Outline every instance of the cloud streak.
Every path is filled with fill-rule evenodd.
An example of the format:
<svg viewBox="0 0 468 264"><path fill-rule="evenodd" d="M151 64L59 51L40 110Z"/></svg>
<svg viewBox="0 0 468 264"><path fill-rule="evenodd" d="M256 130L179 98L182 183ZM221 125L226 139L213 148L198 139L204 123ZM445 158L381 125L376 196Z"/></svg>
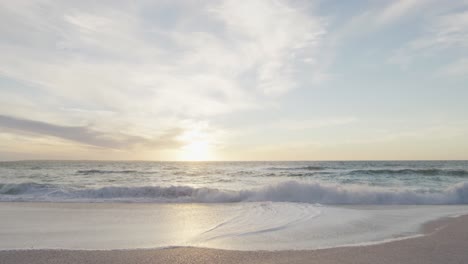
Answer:
<svg viewBox="0 0 468 264"><path fill-rule="evenodd" d="M468 11L462 11L460 12L453 12L448 14L438 15L435 16L430 19L428 24L425 28L423 34L412 40L404 46L397 50L389 60L389 62L403 65L407 65L417 58L431 56L452 49L459 49L466 50L468 47Z"/></svg>
<svg viewBox="0 0 468 264"><path fill-rule="evenodd" d="M176 139L181 133L181 129L174 129L165 133L157 139L149 139L137 136L127 135L119 133L106 133L94 130L87 126L63 126L34 120L22 119L4 115L0 115L0 127L3 130L45 136L50 136L98 147L117 149L128 148L138 145L145 147L162 148L171 148L180 147L181 143Z"/></svg>

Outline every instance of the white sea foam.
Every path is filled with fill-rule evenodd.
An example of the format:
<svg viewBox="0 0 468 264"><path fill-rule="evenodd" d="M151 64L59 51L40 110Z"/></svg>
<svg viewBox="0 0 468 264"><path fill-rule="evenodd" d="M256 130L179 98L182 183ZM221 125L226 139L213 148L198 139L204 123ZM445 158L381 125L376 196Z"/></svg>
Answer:
<svg viewBox="0 0 468 264"><path fill-rule="evenodd" d="M440 191L425 189L402 189L398 190L387 188L358 185L335 185L316 183L306 183L294 181L287 181L257 189L227 190L212 188L197 188L186 186L172 186L168 187L156 186L124 187L113 186L98 188L74 188L55 185L31 183L7 184L0 184L0 201L56 201L60 202L73 201L101 202L118 201L134 202L181 203L225 203L271 201L276 202L293 202L331 204L412 204L416 205L421 204L435 205L450 204L468 204L468 182L459 183Z"/></svg>

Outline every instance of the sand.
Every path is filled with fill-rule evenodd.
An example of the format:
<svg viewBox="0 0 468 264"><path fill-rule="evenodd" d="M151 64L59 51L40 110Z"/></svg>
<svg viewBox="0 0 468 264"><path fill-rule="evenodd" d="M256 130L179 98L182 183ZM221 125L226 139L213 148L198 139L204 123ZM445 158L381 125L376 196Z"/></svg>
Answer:
<svg viewBox="0 0 468 264"><path fill-rule="evenodd" d="M424 228L427 235L413 238L372 245L301 251L234 251L198 248L179 248L132 250L114 250L92 251L68 250L22 250L0 251L0 264L43 263L57 264L80 263L111 263L115 264L124 263L248 263L319 263L323 264L332 263L379 263L383 264L406 263L423 263L427 264L434 263L448 264L453 263L468 264L468 215L455 218L444 219L427 224Z"/></svg>

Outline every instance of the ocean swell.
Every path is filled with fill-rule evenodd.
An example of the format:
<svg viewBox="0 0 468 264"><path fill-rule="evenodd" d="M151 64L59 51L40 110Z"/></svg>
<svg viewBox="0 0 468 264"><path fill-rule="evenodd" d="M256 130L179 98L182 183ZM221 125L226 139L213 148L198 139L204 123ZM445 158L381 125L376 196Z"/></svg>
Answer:
<svg viewBox="0 0 468 264"><path fill-rule="evenodd" d="M197 188L185 186L172 186L168 187L156 186L124 187L113 186L98 188L74 188L54 185L33 183L5 184L0 184L0 201L40 201L63 202L72 201L89 202L145 202L168 203L225 203L266 201L279 202L293 202L331 204L432 204L468 204L468 182L456 184L442 191L433 191L425 189L413 190L395 190L365 186L353 185L343 186L314 183L302 183L294 181L288 181L256 189L249 189L237 191L211 188Z"/></svg>
<svg viewBox="0 0 468 264"><path fill-rule="evenodd" d="M367 170L353 170L348 173L351 175L414 175L435 176L456 176L463 177L468 176L468 171L464 170L444 169L371 169Z"/></svg>
<svg viewBox="0 0 468 264"><path fill-rule="evenodd" d="M300 167L271 167L267 169L272 170L282 170L286 171L291 170L299 170L314 171L318 171L327 169L326 167L320 166L302 166Z"/></svg>
<svg viewBox="0 0 468 264"><path fill-rule="evenodd" d="M93 174L142 174L153 173L155 172L147 171L128 170L104 170L94 169L90 169L88 170L80 170L76 171L76 174L90 175Z"/></svg>

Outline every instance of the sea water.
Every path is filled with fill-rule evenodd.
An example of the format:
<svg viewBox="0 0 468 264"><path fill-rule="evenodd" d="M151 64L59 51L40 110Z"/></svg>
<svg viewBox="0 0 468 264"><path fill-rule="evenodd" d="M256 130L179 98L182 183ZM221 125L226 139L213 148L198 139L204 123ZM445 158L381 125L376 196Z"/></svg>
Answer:
<svg viewBox="0 0 468 264"><path fill-rule="evenodd" d="M309 249L382 242L391 239L418 235L422 223L442 217L468 213L468 161L428 161L290 162L106 162L84 161L21 161L0 163L0 201L9 203L0 203L0 249L29 248L114 249L189 246L249 250Z"/></svg>

